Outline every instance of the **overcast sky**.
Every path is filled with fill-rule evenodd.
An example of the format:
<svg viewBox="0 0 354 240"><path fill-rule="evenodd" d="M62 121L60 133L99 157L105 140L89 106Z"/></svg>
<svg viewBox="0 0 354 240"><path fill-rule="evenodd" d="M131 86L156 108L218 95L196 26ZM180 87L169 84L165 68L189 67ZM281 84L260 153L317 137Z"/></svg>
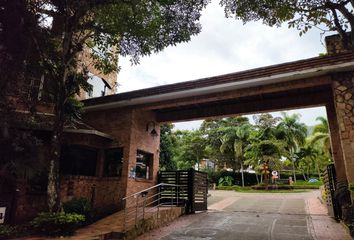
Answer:
<svg viewBox="0 0 354 240"><path fill-rule="evenodd" d="M132 67L128 59L121 58L119 64L122 68L118 77L118 93L150 87L202 78L281 63L317 56L325 51L319 31L314 29L301 37L296 29L288 29L286 24L280 28L266 26L259 22L253 22L243 25L240 21L225 18L223 9L218 5L218 1L213 1L203 12L201 23L203 28L200 34L193 37L190 42L167 48L163 52L141 59L140 64ZM324 107L304 110L295 110L302 115L301 120L309 125L314 125L316 116L326 116ZM191 129L199 127L200 121L184 123L179 123L175 126L180 129Z"/></svg>

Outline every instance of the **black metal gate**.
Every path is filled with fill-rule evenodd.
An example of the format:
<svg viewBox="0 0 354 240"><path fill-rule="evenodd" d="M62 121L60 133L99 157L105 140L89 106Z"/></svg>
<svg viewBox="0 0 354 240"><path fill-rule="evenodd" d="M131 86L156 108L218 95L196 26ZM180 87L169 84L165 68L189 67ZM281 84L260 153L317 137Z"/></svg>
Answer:
<svg viewBox="0 0 354 240"><path fill-rule="evenodd" d="M329 164L326 168L324 172L324 185L326 193L326 203L328 210L329 215L335 219L339 219L340 217L340 208L338 202L335 197L336 183L336 175L335 168L334 164Z"/></svg>
<svg viewBox="0 0 354 240"><path fill-rule="evenodd" d="M207 202L208 186L207 173L203 172L196 171L193 169L189 170L171 171L159 171L159 183L163 183L179 185L175 191L171 191L171 189L167 187L162 186L159 190L161 199L167 203L172 202L176 204L183 205L186 207L186 213L193 213L196 211L202 211L207 210Z"/></svg>

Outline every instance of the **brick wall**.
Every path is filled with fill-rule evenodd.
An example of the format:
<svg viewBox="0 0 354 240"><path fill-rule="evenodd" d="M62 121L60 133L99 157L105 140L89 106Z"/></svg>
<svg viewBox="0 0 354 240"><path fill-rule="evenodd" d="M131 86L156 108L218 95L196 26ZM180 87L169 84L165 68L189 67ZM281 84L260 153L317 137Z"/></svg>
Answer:
<svg viewBox="0 0 354 240"><path fill-rule="evenodd" d="M9 220L13 223L20 223L25 222L31 220L40 212L47 210L47 197L45 192L34 192L30 191L26 180L18 180L17 183L17 188L16 193L14 196L13 202L11 203L13 208L12 215Z"/></svg>
<svg viewBox="0 0 354 240"><path fill-rule="evenodd" d="M143 111L138 109L133 111L132 120L132 129L130 147L130 156L128 169L135 167L136 161L136 154L137 150L141 150L145 152L153 154L153 164L152 175L151 179L147 180L141 180L130 178L128 178L127 195L129 195L142 190L150 187L157 184L157 176L159 165L159 150L160 136L153 137L150 133L152 129L153 125L151 123L147 132L146 129L148 123L155 120L155 116L154 113L147 111ZM158 133L160 133L160 130L158 124L155 124L155 128Z"/></svg>
<svg viewBox="0 0 354 240"><path fill-rule="evenodd" d="M79 198L83 197L89 200L98 215L102 215L113 212L117 210L121 209L121 199L124 194L124 192L121 186L120 178L116 177L104 178L84 176L63 176L61 179L61 185L60 196L63 203L70 200L73 198Z"/></svg>
<svg viewBox="0 0 354 240"><path fill-rule="evenodd" d="M121 182L121 186L124 190L126 196L157 184L157 176L159 161L159 146L160 136L154 137L149 134L152 129L152 125L150 125L149 131L146 131L146 125L150 122L155 120L155 115L153 112L136 109L125 108L117 110L89 112L85 114L84 119L90 125L101 131L109 134L114 137L116 142L118 142L120 147L123 147L123 164ZM153 160L152 179L146 180L129 178L129 173L130 169L135 167L137 150L141 150L145 152L153 154ZM155 129L159 134L159 125L155 124Z"/></svg>

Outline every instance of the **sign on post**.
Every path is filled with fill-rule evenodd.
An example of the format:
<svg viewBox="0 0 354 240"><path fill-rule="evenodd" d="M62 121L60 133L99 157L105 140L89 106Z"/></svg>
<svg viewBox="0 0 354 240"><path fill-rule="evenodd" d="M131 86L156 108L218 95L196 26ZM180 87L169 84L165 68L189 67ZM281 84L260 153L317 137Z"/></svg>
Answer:
<svg viewBox="0 0 354 240"><path fill-rule="evenodd" d="M0 224L3 224L5 220L5 217L6 207L0 207Z"/></svg>

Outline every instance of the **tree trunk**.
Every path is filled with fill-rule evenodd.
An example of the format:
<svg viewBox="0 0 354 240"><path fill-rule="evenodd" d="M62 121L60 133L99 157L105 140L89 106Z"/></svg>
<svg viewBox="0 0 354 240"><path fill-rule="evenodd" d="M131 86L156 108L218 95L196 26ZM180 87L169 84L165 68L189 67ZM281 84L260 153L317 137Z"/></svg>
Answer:
<svg viewBox="0 0 354 240"><path fill-rule="evenodd" d="M241 167L241 173L242 187L244 187L244 176L243 167L243 163L241 159L240 163Z"/></svg>
<svg viewBox="0 0 354 240"><path fill-rule="evenodd" d="M59 210L60 201L59 192L60 181L59 176L59 166L61 147L61 136L62 136L64 120L62 111L64 106L62 94L59 93L58 100L55 113L56 115L53 129L51 147L48 177L47 196L48 208L50 212L55 212Z"/></svg>
<svg viewBox="0 0 354 240"><path fill-rule="evenodd" d="M259 184L259 180L258 175L259 174L255 173L257 184L258 185Z"/></svg>
<svg viewBox="0 0 354 240"><path fill-rule="evenodd" d="M51 153L50 157L48 178L47 195L47 199L48 207L50 212L57 212L60 208L60 185L59 166L61 150L62 136L64 125L65 118L64 115L64 108L67 98L66 84L69 73L69 70L71 66L71 60L72 60L70 56L71 52L70 48L72 43L73 29L70 29L68 19L66 19L64 26L64 30L62 46L61 66L60 67L62 71L58 70L58 75L54 79L56 86L55 110L54 114L55 114L54 124L52 136L51 147Z"/></svg>
<svg viewBox="0 0 354 240"><path fill-rule="evenodd" d="M295 178L293 179L296 184L296 176L295 163L294 159L292 159L293 176Z"/></svg>
<svg viewBox="0 0 354 240"><path fill-rule="evenodd" d="M318 176L319 180L318 178L319 182L321 178L321 173L318 160L316 160L316 167L318 172Z"/></svg>

